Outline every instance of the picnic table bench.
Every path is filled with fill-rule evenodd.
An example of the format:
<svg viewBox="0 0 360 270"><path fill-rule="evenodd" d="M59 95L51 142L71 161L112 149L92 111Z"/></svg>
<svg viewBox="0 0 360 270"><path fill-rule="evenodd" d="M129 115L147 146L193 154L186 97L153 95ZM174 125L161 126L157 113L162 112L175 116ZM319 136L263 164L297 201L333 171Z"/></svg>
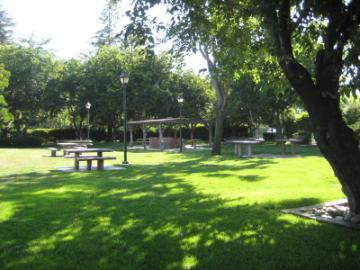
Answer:
<svg viewBox="0 0 360 270"><path fill-rule="evenodd" d="M275 141L280 144L281 150L281 154L284 155L286 151L286 142L289 141L291 145L291 153L294 155L298 154L297 153L297 144L301 143L305 140L297 138L283 139L279 138L281 139L276 139Z"/></svg>
<svg viewBox="0 0 360 270"><path fill-rule="evenodd" d="M113 157L95 156L77 156L79 157L75 157L77 164L79 164L80 161L86 161L87 163L87 170L91 170L92 166L92 161L95 160L97 161L97 169L99 170L103 170L104 168L104 160L114 160L117 158ZM79 165L76 166L80 167L79 166Z"/></svg>
<svg viewBox="0 0 360 270"><path fill-rule="evenodd" d="M286 151L286 145L287 139L278 138L280 139L276 139L275 141L280 144L281 152L282 155L285 155Z"/></svg>
<svg viewBox="0 0 360 270"><path fill-rule="evenodd" d="M301 143L305 140L302 139L293 138L289 139L290 144L291 142L291 153L294 155L296 155L297 151L297 144Z"/></svg>
<svg viewBox="0 0 360 270"><path fill-rule="evenodd" d="M111 152L115 151L113 149L105 148L74 148L65 150L69 153L74 153L74 167L77 171L79 168L79 162L82 161L87 161L87 170L91 170L92 163L93 159L97 161L97 169L100 170L104 169L104 160L110 160L117 159L114 157L104 157L103 154L105 152ZM95 156L80 156L84 153L97 153L97 155Z"/></svg>
<svg viewBox="0 0 360 270"><path fill-rule="evenodd" d="M58 152L59 150L59 149L55 147L50 147L48 148L51 152L51 157L56 157L57 150Z"/></svg>

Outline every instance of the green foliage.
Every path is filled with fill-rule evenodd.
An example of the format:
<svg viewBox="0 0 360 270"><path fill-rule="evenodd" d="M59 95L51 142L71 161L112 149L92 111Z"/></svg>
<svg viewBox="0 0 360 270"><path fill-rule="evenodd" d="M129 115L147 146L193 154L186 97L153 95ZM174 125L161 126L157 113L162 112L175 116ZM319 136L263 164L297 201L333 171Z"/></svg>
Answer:
<svg viewBox="0 0 360 270"><path fill-rule="evenodd" d="M3 44L9 43L13 32L14 23L12 19L8 16L7 12L1 8L1 4L0 7L0 45Z"/></svg>
<svg viewBox="0 0 360 270"><path fill-rule="evenodd" d="M262 124L272 127L279 128L285 127L291 118L291 108L295 106L298 102L294 93L289 87L284 78L278 78L273 74L276 72L264 71L261 72L260 70L256 73L260 76L258 81L252 74L244 74L235 81L232 86L232 91L229 97L227 109L227 123L235 126L244 125L250 128L258 127Z"/></svg>
<svg viewBox="0 0 360 270"><path fill-rule="evenodd" d="M45 128L37 128L39 129L34 129L28 130L28 134L31 136L41 138L42 141L48 143L54 143L59 140L70 140L76 138L77 130L70 128L53 129L49 128L43 129ZM106 131L104 130L98 129L94 129L92 130L91 131L91 139L94 141L105 141L106 139Z"/></svg>
<svg viewBox="0 0 360 270"><path fill-rule="evenodd" d="M185 97L185 104L183 110L185 116L198 118L205 115L206 106L212 102L208 83L192 73L175 70L175 63L169 55L158 55L149 54L148 50L139 48L132 50L122 49L112 46L103 46L93 54L87 56L80 60L57 61L36 42L30 41L28 46L18 45L5 45L0 47L0 60L5 67L0 66L0 87L5 87L2 98L0 89L0 98L2 118L2 127L11 122L16 133L26 133L27 128L44 127L73 127L76 131L75 137L81 137L86 123L86 112L85 105L88 101L92 104L90 114L91 130L108 130L108 139L112 139L113 133L122 125L123 113L123 87L120 83L118 75L127 70L130 74L130 80L127 86L128 119L139 119L175 116L179 116L177 97L181 92Z"/></svg>
<svg viewBox="0 0 360 270"><path fill-rule="evenodd" d="M296 116L296 120L295 124L296 132L292 134L292 136L298 138L303 139L305 143L308 143L310 141L311 137L311 133L312 131L310 123L310 119L308 113L304 112Z"/></svg>
<svg viewBox="0 0 360 270"><path fill-rule="evenodd" d="M109 46L114 45L119 41L119 36L115 31L119 16L117 10L118 7L116 1L112 0L107 0L106 5L101 14L101 15L100 19L103 25L103 28L98 31L93 39L94 41L91 43L95 46L99 48L105 45Z"/></svg>
<svg viewBox="0 0 360 270"><path fill-rule="evenodd" d="M357 135L360 136L360 100L357 98L344 98L342 103L343 111L343 115L346 122L348 126L352 128Z"/></svg>
<svg viewBox="0 0 360 270"><path fill-rule="evenodd" d="M352 125L358 122L360 122L360 100L358 99L353 99L349 98L351 99L346 99L343 106L343 113L345 120L348 125Z"/></svg>
<svg viewBox="0 0 360 270"><path fill-rule="evenodd" d="M0 47L0 61L10 73L9 84L4 91L4 95L10 112L14 117L14 126L17 132L23 132L29 127L33 126L38 122L37 118L42 108L42 96L46 90L47 82L52 78L54 62L51 55L40 48L25 47L18 45L5 45Z"/></svg>
<svg viewBox="0 0 360 270"><path fill-rule="evenodd" d="M4 89L8 86L10 74L7 70L5 70L3 65L1 63L0 68L0 132L1 134L1 130L5 128L13 119L13 115L9 112L8 105L5 99L4 94Z"/></svg>

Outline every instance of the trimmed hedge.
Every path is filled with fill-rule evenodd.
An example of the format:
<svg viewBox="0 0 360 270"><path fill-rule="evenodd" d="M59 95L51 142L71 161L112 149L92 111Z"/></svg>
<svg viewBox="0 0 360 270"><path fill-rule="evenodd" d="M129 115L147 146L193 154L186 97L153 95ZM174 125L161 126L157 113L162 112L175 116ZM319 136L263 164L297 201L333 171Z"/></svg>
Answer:
<svg viewBox="0 0 360 270"><path fill-rule="evenodd" d="M12 138L4 138L0 140L0 147L39 147L43 144L44 140L40 137L31 135L19 135Z"/></svg>

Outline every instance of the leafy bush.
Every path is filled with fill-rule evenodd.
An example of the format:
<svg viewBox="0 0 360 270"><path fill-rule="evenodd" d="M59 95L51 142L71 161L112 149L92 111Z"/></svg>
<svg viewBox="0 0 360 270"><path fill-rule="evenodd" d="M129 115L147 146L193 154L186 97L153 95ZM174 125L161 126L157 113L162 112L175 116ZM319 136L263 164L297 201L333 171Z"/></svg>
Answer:
<svg viewBox="0 0 360 270"><path fill-rule="evenodd" d="M303 112L303 113L297 116L296 117L294 128L296 131L291 134L291 137L300 139L304 141L304 143L309 143L311 139L312 130L311 129L310 119L308 114L307 112Z"/></svg>
<svg viewBox="0 0 360 270"><path fill-rule="evenodd" d="M31 136L40 138L44 141L49 141L49 132L52 130L50 129L35 129L31 130L28 130L28 134Z"/></svg>
<svg viewBox="0 0 360 270"><path fill-rule="evenodd" d="M344 118L349 127L353 129L359 138L360 136L360 101L356 99L348 99L345 104L344 106L343 113Z"/></svg>
<svg viewBox="0 0 360 270"><path fill-rule="evenodd" d="M360 122L360 102L354 102L347 104L344 109L343 115L345 120L348 125L352 125L357 123Z"/></svg>
<svg viewBox="0 0 360 270"><path fill-rule="evenodd" d="M56 140L64 140L68 139L68 140L72 139L76 139L76 133L74 129L51 129L48 134Z"/></svg>
<svg viewBox="0 0 360 270"><path fill-rule="evenodd" d="M293 134L293 138L295 138L301 140L303 143L308 144L310 142L311 138L311 132L302 130L300 130L298 131Z"/></svg>
<svg viewBox="0 0 360 270"><path fill-rule="evenodd" d="M39 138L44 141L49 142L54 142L57 140L75 139L77 138L75 129L46 129L38 128L40 129L29 130L29 135L32 136Z"/></svg>

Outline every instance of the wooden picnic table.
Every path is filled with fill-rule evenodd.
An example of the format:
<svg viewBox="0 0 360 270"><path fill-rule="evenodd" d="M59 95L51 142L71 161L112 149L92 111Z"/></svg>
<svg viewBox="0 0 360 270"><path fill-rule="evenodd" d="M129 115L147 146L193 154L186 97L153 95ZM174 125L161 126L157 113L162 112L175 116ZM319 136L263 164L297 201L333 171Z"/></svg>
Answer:
<svg viewBox="0 0 360 270"><path fill-rule="evenodd" d="M93 144L91 142L83 141L79 141L77 142L57 142L57 145L63 148L63 152L64 157L67 153L68 155L68 149L77 148L88 148L86 147Z"/></svg>
<svg viewBox="0 0 360 270"><path fill-rule="evenodd" d="M83 160L85 161L86 159L88 166L87 165L88 170L91 170L91 161L93 160L97 160L98 164L98 169L103 169L104 160L111 159L115 159L115 157L103 157L103 153L106 152L114 152L114 150L109 148L74 148L72 149L68 149L65 151L69 153L74 153L74 167L77 171L79 168L79 162ZM97 153L97 156L80 156L84 153Z"/></svg>
<svg viewBox="0 0 360 270"><path fill-rule="evenodd" d="M55 142L60 143L93 143L93 141L91 140L58 140Z"/></svg>
<svg viewBox="0 0 360 270"><path fill-rule="evenodd" d="M290 144L291 142L291 153L294 155L296 155L297 151L297 144L298 144L304 141L305 140L301 139L291 138L292 139L289 139Z"/></svg>
<svg viewBox="0 0 360 270"><path fill-rule="evenodd" d="M263 142L259 140L234 140L229 142L234 144L234 154L240 157L242 156L242 146L244 146L246 153L247 151L247 156L252 156L252 145L256 144L260 144Z"/></svg>
<svg viewBox="0 0 360 270"><path fill-rule="evenodd" d="M279 138L281 139L276 139L275 141L280 144L281 150L281 154L284 155L285 155L286 151L286 145L287 139L285 139Z"/></svg>

